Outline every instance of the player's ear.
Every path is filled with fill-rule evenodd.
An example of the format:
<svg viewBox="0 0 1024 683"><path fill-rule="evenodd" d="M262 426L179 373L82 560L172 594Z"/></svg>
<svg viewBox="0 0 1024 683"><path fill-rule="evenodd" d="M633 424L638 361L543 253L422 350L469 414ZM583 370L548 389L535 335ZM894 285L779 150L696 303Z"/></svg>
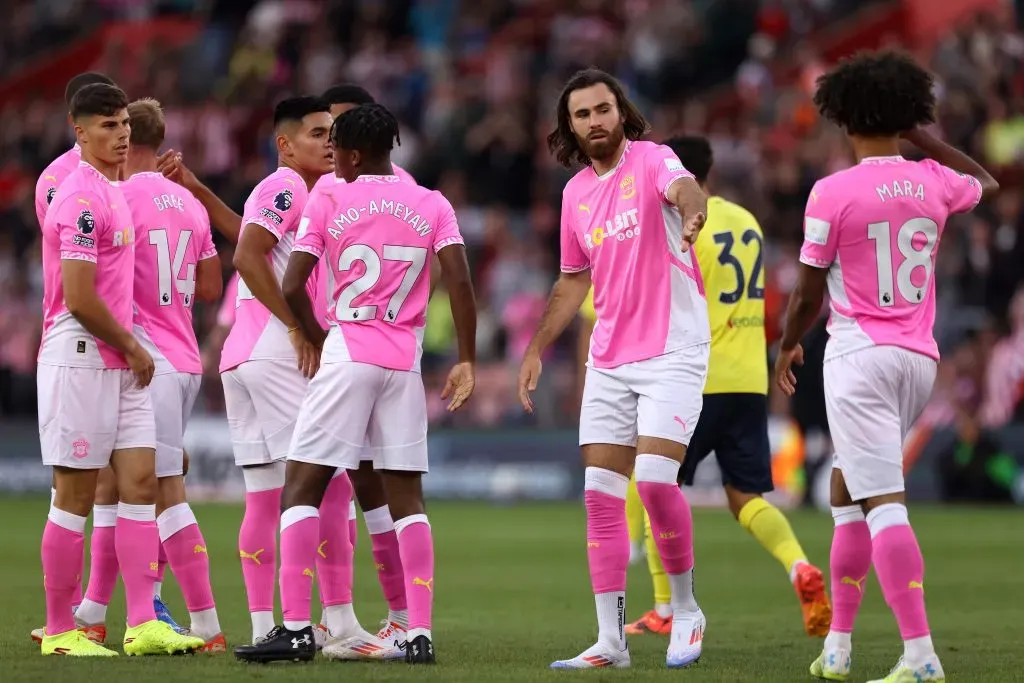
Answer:
<svg viewBox="0 0 1024 683"><path fill-rule="evenodd" d="M88 138L84 124L84 119L79 121L74 121L73 124L77 143L80 145L87 143Z"/></svg>
<svg viewBox="0 0 1024 683"><path fill-rule="evenodd" d="M355 168L360 167L362 162L362 156L360 150L350 150L350 159L351 165Z"/></svg>
<svg viewBox="0 0 1024 683"><path fill-rule="evenodd" d="M291 147L291 143L288 137L282 134L277 134L275 140L278 153L285 156L291 156L292 151Z"/></svg>

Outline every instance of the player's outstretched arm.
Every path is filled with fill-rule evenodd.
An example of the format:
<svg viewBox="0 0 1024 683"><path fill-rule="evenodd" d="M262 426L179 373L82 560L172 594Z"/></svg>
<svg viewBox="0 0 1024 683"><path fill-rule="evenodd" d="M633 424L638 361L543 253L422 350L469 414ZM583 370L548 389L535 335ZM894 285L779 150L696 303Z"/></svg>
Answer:
<svg viewBox="0 0 1024 683"><path fill-rule="evenodd" d="M141 346L132 333L120 325L96 291L95 284L97 266L94 262L72 259L61 260L61 273L65 304L73 317L91 334L124 354L140 385L144 387L148 385L153 376L154 366L152 358Z"/></svg>
<svg viewBox="0 0 1024 683"><path fill-rule="evenodd" d="M936 138L930 133L923 129L918 128L906 133L903 137L937 162L958 172L972 176L977 179L981 186L983 200L988 199L999 192L999 184L983 166L966 154Z"/></svg>
<svg viewBox="0 0 1024 683"><path fill-rule="evenodd" d="M172 149L167 151L158 157L158 170L166 177L182 186L193 194L208 212L211 225L233 244L238 242L242 218L229 207L211 190L200 181L191 170L184 165L181 154Z"/></svg>
<svg viewBox="0 0 1024 683"><path fill-rule="evenodd" d="M307 252L295 250L291 253L282 284L283 294L288 307L294 316L302 333L318 348L322 347L327 334L319 324L306 288L307 282L314 270L319 260L316 256Z"/></svg>
<svg viewBox="0 0 1024 683"><path fill-rule="evenodd" d="M679 210L683 224L683 250L686 251L695 241L706 220L707 210L707 197L694 178L686 177L673 182L668 189L667 196L669 200Z"/></svg>
<svg viewBox="0 0 1024 683"><path fill-rule="evenodd" d="M803 365L803 352L799 342L811 327L821 309L827 282L828 269L815 267L800 263L797 283L791 295L786 314L785 327L775 370L775 378L778 385L789 397L795 392L796 379L791 369L792 364Z"/></svg>

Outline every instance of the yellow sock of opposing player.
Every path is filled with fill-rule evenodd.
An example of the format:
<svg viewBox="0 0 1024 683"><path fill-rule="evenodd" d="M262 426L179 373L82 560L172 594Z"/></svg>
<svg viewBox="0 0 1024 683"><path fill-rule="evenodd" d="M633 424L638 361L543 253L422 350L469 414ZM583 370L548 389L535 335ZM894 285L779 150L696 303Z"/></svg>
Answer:
<svg viewBox="0 0 1024 683"><path fill-rule="evenodd" d="M671 603L671 588L669 579L661 561L654 536L652 532L650 518L643 510L643 522L645 533L646 552L649 569L652 579L654 594L655 609L661 617L666 618L672 614Z"/></svg>
<svg viewBox="0 0 1024 683"><path fill-rule="evenodd" d="M625 502L628 533L631 544L635 547L640 546L644 540L644 523L645 515L642 503L638 494L635 477L631 477L628 483Z"/></svg>
<svg viewBox="0 0 1024 683"><path fill-rule="evenodd" d="M780 510L762 498L754 498L741 509L738 516L739 523L745 529L774 557L779 561L792 576L796 563L806 561L806 556L789 523Z"/></svg>

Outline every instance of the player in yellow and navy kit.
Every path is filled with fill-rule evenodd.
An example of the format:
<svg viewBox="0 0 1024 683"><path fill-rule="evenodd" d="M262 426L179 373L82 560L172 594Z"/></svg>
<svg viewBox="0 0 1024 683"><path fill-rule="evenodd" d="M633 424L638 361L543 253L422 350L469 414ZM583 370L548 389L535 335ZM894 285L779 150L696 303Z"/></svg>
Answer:
<svg viewBox="0 0 1024 683"><path fill-rule="evenodd" d="M738 205L709 193L707 221L694 246L703 277L712 334L711 351L701 415L680 470L681 483L692 484L697 465L712 452L716 454L731 512L745 529L785 567L800 600L806 633L820 637L827 635L832 617L821 570L809 563L785 516L761 496L773 489L770 449L767 430L768 410L767 400L768 376L764 315L763 233L753 214ZM651 534L649 520L645 519L648 561L655 587L655 608L625 628L628 634L671 633L670 589ZM712 150L706 138L678 137L665 141L707 192L706 181L712 165Z"/></svg>

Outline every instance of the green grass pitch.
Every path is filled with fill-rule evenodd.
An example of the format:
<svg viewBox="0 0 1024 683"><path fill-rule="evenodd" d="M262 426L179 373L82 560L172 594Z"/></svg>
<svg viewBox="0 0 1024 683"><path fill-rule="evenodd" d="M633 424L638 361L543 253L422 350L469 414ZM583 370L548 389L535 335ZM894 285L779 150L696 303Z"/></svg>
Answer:
<svg viewBox="0 0 1024 683"><path fill-rule="evenodd" d="M546 670L551 660L573 656L594 642L596 626L586 566L583 505L562 504L503 507L464 503L430 505L437 557L434 635L439 664L434 668L410 668L403 664L343 664L319 659L311 665L243 666L232 655L86 661L41 656L27 633L41 624L44 611L38 544L48 501L42 498L0 498L0 518L6 521L0 565L0 658L4 681L149 681L168 683L231 681L443 681L447 682L542 681L582 677L591 680L682 680L695 683L811 681L806 669L821 645L803 634L798 604L783 570L724 511L696 511L696 594L710 621L701 663L682 672L664 669L665 638L650 636L630 639L634 668L624 671L563 672ZM1024 538L1021 510L1008 509L923 508L910 512L927 561L926 587L933 635L949 680L976 683L1021 681L1020 633L1024 587L1020 561ZM235 543L242 508L228 505L198 505L196 511L207 539L219 612L230 646L249 638L249 622ZM872 577L854 638L854 682L884 676L902 651L896 626ZM371 630L387 612L372 567L368 540L361 522L356 561L356 608L363 625ZM826 566L831 524L829 516L804 510L790 517L812 561ZM645 565L630 568L629 618L650 607L652 593ZM109 639L119 648L124 593L119 585L111 611ZM187 623L181 596L169 572L163 593L175 616Z"/></svg>

